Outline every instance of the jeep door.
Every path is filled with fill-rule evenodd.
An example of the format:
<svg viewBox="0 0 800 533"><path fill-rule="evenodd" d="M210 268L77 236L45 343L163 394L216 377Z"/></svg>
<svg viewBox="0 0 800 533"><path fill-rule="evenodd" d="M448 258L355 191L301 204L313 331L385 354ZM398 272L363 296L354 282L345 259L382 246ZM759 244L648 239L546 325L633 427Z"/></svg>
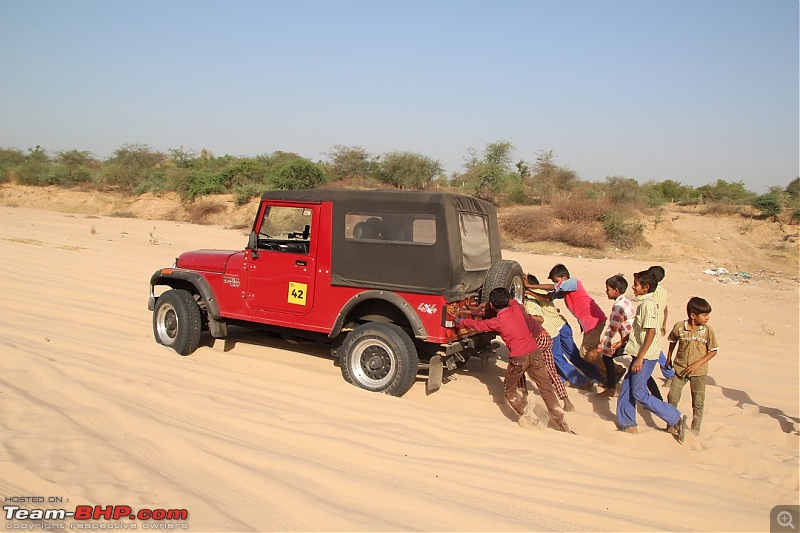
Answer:
<svg viewBox="0 0 800 533"><path fill-rule="evenodd" d="M281 203L280 205L268 205L261 210L260 219L256 227L258 248L257 254L253 254L247 269L247 290L246 301L249 308L293 315L305 315L311 310L314 301L315 269L315 259L318 236L319 205Z"/></svg>

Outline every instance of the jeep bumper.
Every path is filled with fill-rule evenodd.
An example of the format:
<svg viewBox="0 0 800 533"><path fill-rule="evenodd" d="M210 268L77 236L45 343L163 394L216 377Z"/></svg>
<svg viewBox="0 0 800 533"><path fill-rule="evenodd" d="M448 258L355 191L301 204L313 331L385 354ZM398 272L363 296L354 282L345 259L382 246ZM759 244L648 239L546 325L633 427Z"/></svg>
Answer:
<svg viewBox="0 0 800 533"><path fill-rule="evenodd" d="M484 333L474 336L456 340L442 346L443 351L432 356L428 368L428 378L426 384L426 391L431 392L438 390L442 384L444 368L451 370L455 369L458 362L465 362L466 358L474 355L481 358L482 366L487 366L489 358L494 356L499 344L494 342L495 335L491 333Z"/></svg>

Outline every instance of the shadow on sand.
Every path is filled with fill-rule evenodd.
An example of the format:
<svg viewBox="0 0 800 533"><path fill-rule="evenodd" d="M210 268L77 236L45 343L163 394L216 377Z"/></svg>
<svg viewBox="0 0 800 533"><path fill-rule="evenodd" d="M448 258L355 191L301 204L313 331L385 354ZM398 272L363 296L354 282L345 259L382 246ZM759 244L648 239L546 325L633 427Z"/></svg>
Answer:
<svg viewBox="0 0 800 533"><path fill-rule="evenodd" d="M775 408L762 406L758 404L751 398L747 392L731 388L718 385L712 376L708 376L707 381L707 385L717 386L722 390L723 396L737 403L737 407L742 407L745 405L755 405L760 413L766 414L776 420L784 433L800 433L795 426L800 423L800 418L787 415L782 410Z"/></svg>

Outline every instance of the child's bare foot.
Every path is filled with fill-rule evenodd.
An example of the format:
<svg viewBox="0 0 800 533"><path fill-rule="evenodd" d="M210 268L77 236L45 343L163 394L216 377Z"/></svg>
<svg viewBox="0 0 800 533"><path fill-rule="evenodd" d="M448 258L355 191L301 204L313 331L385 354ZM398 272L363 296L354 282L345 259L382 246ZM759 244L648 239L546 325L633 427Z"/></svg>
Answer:
<svg viewBox="0 0 800 533"><path fill-rule="evenodd" d="M611 398L616 396L616 388L614 387L607 387L609 388L605 388L602 392L598 393L598 396L607 397Z"/></svg>
<svg viewBox="0 0 800 533"><path fill-rule="evenodd" d="M575 407L571 402L568 397L565 397L563 401L564 403L564 411L569 412L575 411Z"/></svg>
<svg viewBox="0 0 800 533"><path fill-rule="evenodd" d="M638 434L638 428L635 426L629 426L631 427L622 428L621 430L624 432L631 434Z"/></svg>

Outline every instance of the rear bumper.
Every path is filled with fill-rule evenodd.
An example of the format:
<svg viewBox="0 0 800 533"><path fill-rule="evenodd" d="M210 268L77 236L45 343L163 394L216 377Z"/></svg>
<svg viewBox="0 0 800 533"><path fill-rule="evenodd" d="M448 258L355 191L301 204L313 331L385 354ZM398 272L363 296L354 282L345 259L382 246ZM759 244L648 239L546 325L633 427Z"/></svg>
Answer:
<svg viewBox="0 0 800 533"><path fill-rule="evenodd" d="M468 350L475 355L480 355L484 352L493 350L492 343L496 335L493 333L482 333L469 337L459 339L443 345L445 356L449 356L463 351Z"/></svg>

